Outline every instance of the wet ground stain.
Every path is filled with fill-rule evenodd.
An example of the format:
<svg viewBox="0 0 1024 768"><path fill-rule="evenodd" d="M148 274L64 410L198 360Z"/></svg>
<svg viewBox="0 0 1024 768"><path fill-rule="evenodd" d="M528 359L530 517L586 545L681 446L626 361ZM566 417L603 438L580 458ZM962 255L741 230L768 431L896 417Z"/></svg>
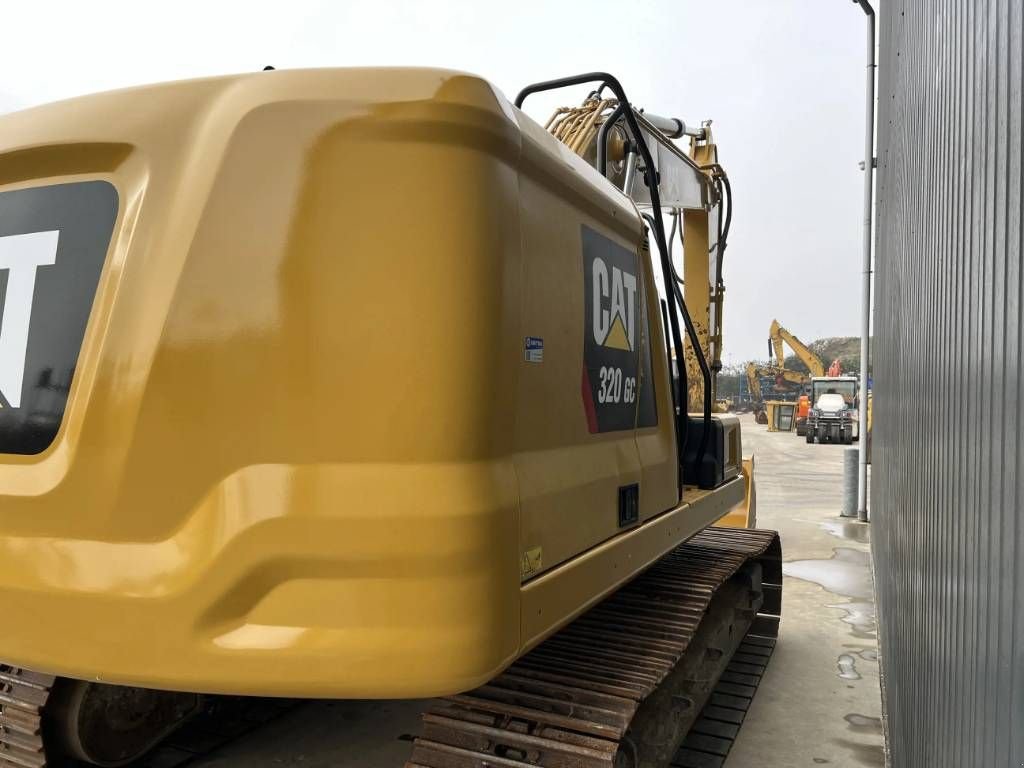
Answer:
<svg viewBox="0 0 1024 768"><path fill-rule="evenodd" d="M839 671L838 675L841 679L850 680L861 680L861 675L856 671L855 658L851 655L847 654L843 654L838 657L837 666Z"/></svg>
<svg viewBox="0 0 1024 768"><path fill-rule="evenodd" d="M840 619L851 627L851 636L860 640L877 640L875 608L873 602L864 602L852 601L847 603L830 604L825 607L842 610L847 614ZM877 660L877 652L874 659Z"/></svg>
<svg viewBox="0 0 1024 768"><path fill-rule="evenodd" d="M798 560L783 564L783 574L817 584L829 592L841 596L850 598L849 602L826 606L844 611L843 622L850 626L851 636L859 640L875 640L877 627L870 567L870 555L868 551L846 547L834 548L832 558L825 560Z"/></svg>
<svg viewBox="0 0 1024 768"><path fill-rule="evenodd" d="M844 739L832 739L831 741L837 745L850 751L854 760L859 764L864 766L877 767L885 766L885 755L883 746L879 744L874 745L870 744L866 744Z"/></svg>
<svg viewBox="0 0 1024 768"><path fill-rule="evenodd" d="M784 563L783 574L815 583L830 592L846 597L868 601L874 600L869 566L870 558L869 552L845 547L838 547L833 550L833 557L828 560L800 560Z"/></svg>
<svg viewBox="0 0 1024 768"><path fill-rule="evenodd" d="M835 537L860 543L870 543L870 524L853 520L842 520L820 522L820 527Z"/></svg>
<svg viewBox="0 0 1024 768"><path fill-rule="evenodd" d="M844 717L850 729L855 732L861 733L882 734L882 724L880 718L872 717L854 713L850 713Z"/></svg>
<svg viewBox="0 0 1024 768"><path fill-rule="evenodd" d="M876 618L869 552L851 547L838 547L833 550L833 556L826 560L798 560L783 564L783 572L788 576L817 584L830 593L847 598L848 602L827 604L828 608L841 609L845 614L841 620L849 626L851 635L858 640L876 641ZM849 752L849 759L842 763L866 766L885 766L884 747L880 744L863 743L852 739L831 739L831 742ZM867 662L877 662L877 649L859 644L851 644L848 651L837 658L837 674L842 680L855 681L863 679L857 668L857 659ZM883 739L881 719L850 712L844 718L850 733L856 738ZM867 526L859 523L843 521L826 521L820 526L836 537L860 543L869 542ZM815 758L814 762L820 764L828 762L825 758Z"/></svg>
<svg viewBox="0 0 1024 768"><path fill-rule="evenodd" d="M867 744L845 739L832 739L834 743L850 751L854 760L861 765L870 766L885 766L885 761L884 747L880 744ZM849 713L844 718L850 731L856 735L875 738L881 740L883 736L881 719L856 713Z"/></svg>
<svg viewBox="0 0 1024 768"><path fill-rule="evenodd" d="M867 662L877 663L878 659L878 652L876 647L866 647L852 644L848 644L843 647L850 649L849 653ZM847 606L838 606L842 608Z"/></svg>

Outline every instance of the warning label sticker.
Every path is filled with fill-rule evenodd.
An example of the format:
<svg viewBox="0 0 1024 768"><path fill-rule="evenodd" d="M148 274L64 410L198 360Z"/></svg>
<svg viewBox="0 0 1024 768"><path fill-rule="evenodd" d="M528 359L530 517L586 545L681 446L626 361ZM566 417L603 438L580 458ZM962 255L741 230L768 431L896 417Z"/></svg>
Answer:
<svg viewBox="0 0 1024 768"><path fill-rule="evenodd" d="M544 343L543 338L528 336L524 338L524 358L526 362L533 363L542 363L544 355Z"/></svg>

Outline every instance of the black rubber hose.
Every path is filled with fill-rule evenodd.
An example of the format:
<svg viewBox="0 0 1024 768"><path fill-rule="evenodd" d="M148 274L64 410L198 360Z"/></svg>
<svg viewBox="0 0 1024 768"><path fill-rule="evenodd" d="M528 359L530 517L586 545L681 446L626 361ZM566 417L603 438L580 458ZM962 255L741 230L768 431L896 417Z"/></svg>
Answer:
<svg viewBox="0 0 1024 768"><path fill-rule="evenodd" d="M685 380L685 371L678 371L673 372L672 365L672 350L670 338L666 334L665 341L665 349L669 375L670 391L674 415L680 400L679 391L679 384L681 379ZM668 309L667 302L663 299L659 301L662 315L663 328L669 328Z"/></svg>
<svg viewBox="0 0 1024 768"><path fill-rule="evenodd" d="M719 257L717 261L716 283L719 287L722 283L722 268L731 225L733 210L733 199L731 187L728 177L723 171L719 177L720 182L724 188L724 192L722 195L723 205L726 211L723 224L720 216Z"/></svg>
<svg viewBox="0 0 1024 768"><path fill-rule="evenodd" d="M668 246L669 252L669 259L671 260L673 256L673 251L674 243L679 221L679 216L677 211L673 211L671 215L672 221L672 227L669 234Z"/></svg>
<svg viewBox="0 0 1024 768"><path fill-rule="evenodd" d="M677 282L669 278L680 310L700 368L704 385L703 390L703 429L697 455L699 468L707 454L711 428L711 412L712 408L711 373L696 330L694 326ZM681 369L685 368L685 357L681 357L678 364ZM683 418L688 416L684 408Z"/></svg>
<svg viewBox="0 0 1024 768"><path fill-rule="evenodd" d="M651 198L652 208L658 215L651 217L662 262L663 277L667 297L676 303L682 316L702 373L704 385L704 427L697 456L700 465L706 455L711 429L711 372L677 282L673 278L672 264L668 262L667 239L662 219L660 193L653 156L642 135L639 124L625 92L618 80L608 73L592 72L533 84L525 87L516 97L515 106L520 108L529 95L548 90L594 82L599 82L614 93L620 104L613 115L621 111L644 162ZM680 407L676 419L679 470L681 481L688 428L688 415L685 407ZM676 311L668 314L680 373L685 367L685 354ZM598 162L603 166L606 162L603 153L599 153ZM608 131L603 124L605 139Z"/></svg>
<svg viewBox="0 0 1024 768"><path fill-rule="evenodd" d="M704 384L703 399L704 423L700 443L698 447L699 466L706 454L711 432L711 373L697 333L680 290L678 282L671 277L671 272L664 272L668 254L661 252L664 277L664 281L682 315L688 336L698 361ZM681 356L677 350L677 365L681 384L680 399L683 403L680 408L680 416L688 418L684 397L688 397L688 381L685 371L685 351ZM652 227L661 218L645 213L642 215ZM669 262L668 270L674 270ZM672 313L669 319L674 319Z"/></svg>
<svg viewBox="0 0 1024 768"><path fill-rule="evenodd" d="M673 257L673 251L676 233L680 229L679 226L681 219L681 212L677 210L672 213L673 226L670 232L668 245L669 255L669 261L672 265L673 270L673 274L678 282L683 283L683 279L675 269ZM680 242L683 243L683 237L681 229L680 232Z"/></svg>
<svg viewBox="0 0 1024 768"><path fill-rule="evenodd" d="M724 257L731 225L733 209L732 192L728 177L720 165L715 164L709 167L716 171L716 184L724 214L719 216L719 226L718 241L716 245L718 252L716 263L715 285L716 299L720 296L724 287L723 274ZM721 370L721 359L714 361L715 370ZM716 351L721 354L720 346Z"/></svg>

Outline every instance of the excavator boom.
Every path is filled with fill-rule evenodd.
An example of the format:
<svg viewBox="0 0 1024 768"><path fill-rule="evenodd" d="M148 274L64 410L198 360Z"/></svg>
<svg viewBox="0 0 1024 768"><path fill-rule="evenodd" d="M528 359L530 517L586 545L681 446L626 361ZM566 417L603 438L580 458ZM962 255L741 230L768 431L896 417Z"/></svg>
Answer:
<svg viewBox="0 0 1024 768"><path fill-rule="evenodd" d="M751 399L754 403L760 403L763 399L760 383L760 373L762 369L757 366L754 362L750 362L747 366L746 373Z"/></svg>
<svg viewBox="0 0 1024 768"><path fill-rule="evenodd" d="M771 347L774 351L776 360L780 367L784 367L783 341L785 342L808 368L811 377L825 376L825 367L821 359L793 334L779 324L778 320L773 320L770 329L770 337Z"/></svg>

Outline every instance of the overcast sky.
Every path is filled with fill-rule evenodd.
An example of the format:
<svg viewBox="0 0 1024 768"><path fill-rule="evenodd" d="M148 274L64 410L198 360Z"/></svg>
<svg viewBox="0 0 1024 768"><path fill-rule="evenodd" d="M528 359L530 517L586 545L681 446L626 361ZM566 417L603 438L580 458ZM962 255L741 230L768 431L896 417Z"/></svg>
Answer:
<svg viewBox="0 0 1024 768"><path fill-rule="evenodd" d="M0 113L84 93L153 81L257 70L270 63L279 68L368 65L435 65L465 70L486 76L511 98L526 83L591 70L608 70L619 77L635 105L692 122L712 118L721 160L731 179L737 207L726 263L725 361L735 363L765 355L768 326L774 317L807 342L823 336L858 335L860 260L864 89L864 15L850 0L666 0L497 3L480 0L414 2L410 0L193 2L52 1L44 3L4 3L0 62ZM536 119L546 119L551 104L540 99L527 109Z"/></svg>

